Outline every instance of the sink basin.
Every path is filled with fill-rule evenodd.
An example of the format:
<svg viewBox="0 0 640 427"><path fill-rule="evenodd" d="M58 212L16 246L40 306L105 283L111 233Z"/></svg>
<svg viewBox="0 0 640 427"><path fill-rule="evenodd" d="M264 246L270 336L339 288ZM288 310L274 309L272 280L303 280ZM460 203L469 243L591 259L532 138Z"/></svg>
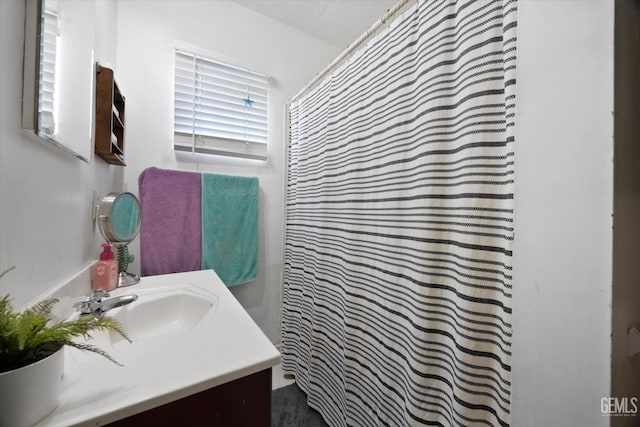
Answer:
<svg viewBox="0 0 640 427"><path fill-rule="evenodd" d="M202 326L206 326L213 316L217 307L218 297L212 293L207 293L193 285L186 285L182 286L138 291L134 288L124 288L122 294L135 293L139 299L128 305L107 312L106 316L116 318L121 324L134 343L149 339L167 336L183 335L197 329ZM126 340L116 333L110 333L110 339L113 344L119 343Z"/></svg>

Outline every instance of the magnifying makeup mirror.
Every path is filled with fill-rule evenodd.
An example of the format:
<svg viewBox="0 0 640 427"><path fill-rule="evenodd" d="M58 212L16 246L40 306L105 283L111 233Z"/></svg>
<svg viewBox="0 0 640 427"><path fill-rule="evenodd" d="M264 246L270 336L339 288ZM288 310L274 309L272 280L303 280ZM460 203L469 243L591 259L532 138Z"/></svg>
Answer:
<svg viewBox="0 0 640 427"><path fill-rule="evenodd" d="M133 261L133 255L129 254L127 246L135 237L139 231L141 223L141 209L140 204L136 196L128 192L121 193L110 193L102 199L98 207L98 213L97 217L99 230L107 242L112 243L116 250L116 256L119 267L119 287L132 285L137 283L141 280L138 275L127 272L128 265Z"/></svg>

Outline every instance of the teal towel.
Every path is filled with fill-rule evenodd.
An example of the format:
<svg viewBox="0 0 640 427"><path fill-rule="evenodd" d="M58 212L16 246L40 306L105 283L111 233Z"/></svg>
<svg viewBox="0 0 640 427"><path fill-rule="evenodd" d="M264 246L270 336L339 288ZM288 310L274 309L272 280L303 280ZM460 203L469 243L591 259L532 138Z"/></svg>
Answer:
<svg viewBox="0 0 640 427"><path fill-rule="evenodd" d="M231 286L248 282L255 279L257 270L258 250L258 191L259 187L258 178L231 176L202 173L202 250L201 269L213 269L227 286Z"/></svg>

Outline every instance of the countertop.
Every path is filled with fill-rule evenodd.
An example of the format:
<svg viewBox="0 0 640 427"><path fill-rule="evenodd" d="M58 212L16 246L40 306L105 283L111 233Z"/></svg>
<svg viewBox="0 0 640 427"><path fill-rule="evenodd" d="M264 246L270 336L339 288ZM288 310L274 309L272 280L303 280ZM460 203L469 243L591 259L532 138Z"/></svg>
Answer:
<svg viewBox="0 0 640 427"><path fill-rule="evenodd" d="M158 288L177 287L187 284L217 295L217 305L206 327L184 333L138 340L130 344L125 341L103 348L104 336L94 342L125 366L118 366L99 355L65 347L65 364L60 395L60 405L36 427L67 426L98 426L121 419L272 367L279 362L280 354L218 277L212 270L193 272L144 277L140 284L112 291L111 297L138 293L140 297L133 305L144 299L146 293Z"/></svg>

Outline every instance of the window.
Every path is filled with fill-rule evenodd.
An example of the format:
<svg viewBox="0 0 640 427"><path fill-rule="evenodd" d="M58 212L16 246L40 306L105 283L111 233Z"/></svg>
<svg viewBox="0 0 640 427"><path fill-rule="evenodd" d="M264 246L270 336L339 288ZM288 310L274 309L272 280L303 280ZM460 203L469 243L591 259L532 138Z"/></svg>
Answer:
<svg viewBox="0 0 640 427"><path fill-rule="evenodd" d="M248 70L214 61L192 53L176 50L175 55L174 128L174 149L180 151L196 152L259 159L267 159L267 135L268 77Z"/></svg>

